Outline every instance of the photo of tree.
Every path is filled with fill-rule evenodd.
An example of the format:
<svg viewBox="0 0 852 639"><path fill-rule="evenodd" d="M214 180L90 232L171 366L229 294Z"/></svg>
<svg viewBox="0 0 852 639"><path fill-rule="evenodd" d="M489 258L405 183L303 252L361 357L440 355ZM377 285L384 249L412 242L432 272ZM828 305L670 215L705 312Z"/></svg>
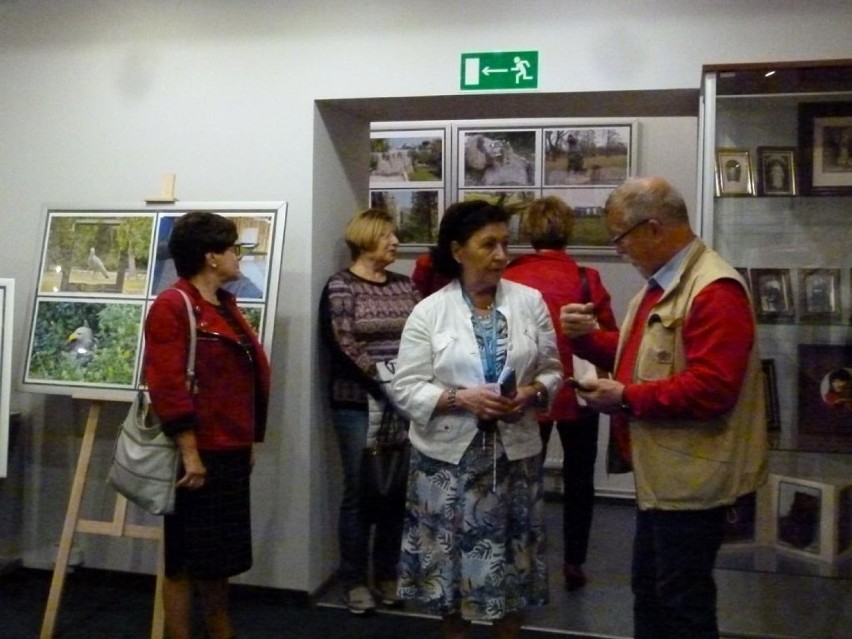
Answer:
<svg viewBox="0 0 852 639"><path fill-rule="evenodd" d="M545 130L544 137L545 161L545 185L592 186L608 185L617 186L633 173L631 165L632 128L629 124L621 126L591 126L551 129Z"/></svg>
<svg viewBox="0 0 852 639"><path fill-rule="evenodd" d="M79 385L132 388L138 356L144 304L140 301L117 302L113 301L82 301L78 299L45 299L38 300L32 330L25 382L31 383Z"/></svg>
<svg viewBox="0 0 852 639"><path fill-rule="evenodd" d="M63 213L51 213L48 221L46 242L40 270L39 292L47 294L60 294L77 293L88 295L95 293L113 293L123 295L144 295L148 284L147 273L154 219L150 216L119 216L107 213L100 215L91 214L83 216Z"/></svg>
<svg viewBox="0 0 852 639"><path fill-rule="evenodd" d="M388 211L396 219L397 229L397 236L401 244L434 244L437 240L439 217L443 209L443 192L438 190L413 190L398 189L394 190L370 191L370 207Z"/></svg>

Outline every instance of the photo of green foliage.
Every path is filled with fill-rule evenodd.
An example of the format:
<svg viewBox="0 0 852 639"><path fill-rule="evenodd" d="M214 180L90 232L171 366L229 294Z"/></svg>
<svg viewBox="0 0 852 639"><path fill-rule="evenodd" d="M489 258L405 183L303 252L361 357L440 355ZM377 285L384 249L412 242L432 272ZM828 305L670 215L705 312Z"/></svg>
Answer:
<svg viewBox="0 0 852 639"><path fill-rule="evenodd" d="M39 299L37 305L32 334L25 383L54 383L108 387L132 387L138 354L143 314L143 302L105 302Z"/></svg>
<svg viewBox="0 0 852 639"><path fill-rule="evenodd" d="M395 218L397 227L396 234L401 244L433 244L437 241L438 221L442 205L442 192L437 190L394 190L390 191L370 191L371 207L388 211Z"/></svg>
<svg viewBox="0 0 852 639"><path fill-rule="evenodd" d="M240 312L254 331L258 336L262 335L263 306L239 304L238 308Z"/></svg>
<svg viewBox="0 0 852 639"><path fill-rule="evenodd" d="M40 293L114 293L126 295L144 295L148 282L148 266L154 219L151 215L132 216L100 215L75 215L51 213L48 221L46 246L41 265L39 289Z"/></svg>

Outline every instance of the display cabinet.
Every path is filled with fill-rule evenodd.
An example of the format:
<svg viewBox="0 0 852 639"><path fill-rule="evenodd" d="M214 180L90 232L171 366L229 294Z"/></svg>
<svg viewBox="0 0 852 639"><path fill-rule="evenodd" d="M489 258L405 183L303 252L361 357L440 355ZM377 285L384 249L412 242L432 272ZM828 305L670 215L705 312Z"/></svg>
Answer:
<svg viewBox="0 0 852 639"><path fill-rule="evenodd" d="M699 136L699 184L698 222L703 238L741 272L751 288L758 324L759 346L764 367L769 414L767 424L773 449L770 461L771 473L827 483L852 479L852 174L852 59L814 62L711 65L703 68Z"/></svg>

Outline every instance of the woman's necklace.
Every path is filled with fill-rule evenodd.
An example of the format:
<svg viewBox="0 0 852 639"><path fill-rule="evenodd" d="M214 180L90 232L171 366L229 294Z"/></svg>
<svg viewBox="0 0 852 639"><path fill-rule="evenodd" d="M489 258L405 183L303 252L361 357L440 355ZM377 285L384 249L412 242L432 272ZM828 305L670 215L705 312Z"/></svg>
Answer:
<svg viewBox="0 0 852 639"><path fill-rule="evenodd" d="M463 296L471 311L474 331L475 335L481 339L483 347L481 354L484 375L487 383L496 382L498 377L497 366L497 312L493 301L485 310L477 307L467 292L462 289Z"/></svg>

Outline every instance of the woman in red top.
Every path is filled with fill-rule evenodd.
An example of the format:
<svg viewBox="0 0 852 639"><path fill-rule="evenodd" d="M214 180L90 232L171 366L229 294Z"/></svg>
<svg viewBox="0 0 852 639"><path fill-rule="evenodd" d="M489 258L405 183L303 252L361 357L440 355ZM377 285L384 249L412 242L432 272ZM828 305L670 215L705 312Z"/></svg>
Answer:
<svg viewBox="0 0 852 639"><path fill-rule="evenodd" d="M235 636L228 609L228 577L247 571L252 563L249 492L254 442L264 439L270 377L268 361L254 333L238 309L235 298L220 286L239 277L240 248L235 245L238 235L234 221L209 212L189 212L175 222L168 242L180 280L157 297L146 318L145 376L154 410L163 423L163 429L178 443L182 464L178 475L175 513L164 517L165 578L163 593L166 630L170 639L188 639L191 635L192 590L195 585L200 595L208 638L229 639ZM197 323L196 381L190 389L186 372L189 343L189 324L184 300L178 289L189 296Z"/></svg>
<svg viewBox="0 0 852 639"><path fill-rule="evenodd" d="M551 196L534 201L522 215L521 230L530 240L534 253L517 257L507 268L503 277L537 289L542 293L556 328L558 347L565 377L574 376L571 341L563 335L559 320L560 307L569 302L594 302L596 314L602 327L615 330L616 324L611 307L609 294L603 286L597 270L581 267L565 251L573 229L573 211L559 198ZM586 559L594 500L594 470L597 452L599 414L585 406L579 406L575 390L566 383L554 400L550 413L539 416L545 456L549 438L555 422L564 453L562 472L564 497L563 508L564 574L566 590L575 590L585 585L586 579L582 566Z"/></svg>

